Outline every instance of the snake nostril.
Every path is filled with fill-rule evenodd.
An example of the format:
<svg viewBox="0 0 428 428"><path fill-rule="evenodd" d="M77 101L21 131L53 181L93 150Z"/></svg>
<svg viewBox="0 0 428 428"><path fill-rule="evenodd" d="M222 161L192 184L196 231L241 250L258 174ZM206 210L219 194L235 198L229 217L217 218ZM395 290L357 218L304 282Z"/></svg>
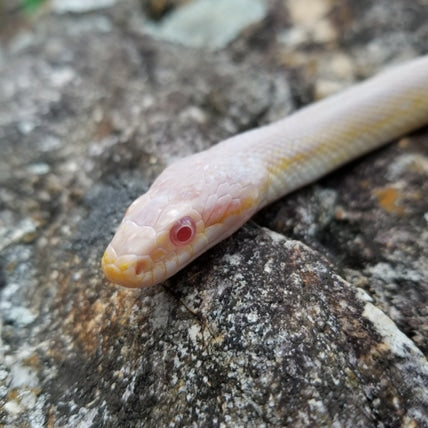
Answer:
<svg viewBox="0 0 428 428"><path fill-rule="evenodd" d="M140 260L136 263L135 267L135 271L136 275L137 275L141 274L144 270L146 266L146 264L144 260Z"/></svg>

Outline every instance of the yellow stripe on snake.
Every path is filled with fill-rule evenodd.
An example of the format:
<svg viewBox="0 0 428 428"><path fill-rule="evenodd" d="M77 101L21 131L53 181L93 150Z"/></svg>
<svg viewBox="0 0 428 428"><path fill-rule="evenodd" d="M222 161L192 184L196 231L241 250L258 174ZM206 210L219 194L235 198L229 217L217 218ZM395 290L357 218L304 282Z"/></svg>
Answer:
<svg viewBox="0 0 428 428"><path fill-rule="evenodd" d="M256 212L268 204L292 191L313 181L342 165L408 132L428 123L428 55L380 74L343 92L315 103L275 123L240 134L217 144L209 149L177 161L166 168L147 191L130 205L116 233L103 256L102 267L107 278L113 282L128 287L141 287L155 284L167 279L208 249L232 234Z"/></svg>

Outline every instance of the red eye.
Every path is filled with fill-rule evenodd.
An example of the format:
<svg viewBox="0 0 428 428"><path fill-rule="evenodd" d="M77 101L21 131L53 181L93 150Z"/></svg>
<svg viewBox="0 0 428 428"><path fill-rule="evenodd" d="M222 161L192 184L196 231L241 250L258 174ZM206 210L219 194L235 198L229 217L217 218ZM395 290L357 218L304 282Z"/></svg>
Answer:
<svg viewBox="0 0 428 428"><path fill-rule="evenodd" d="M194 221L191 217L187 216L177 221L170 231L170 238L172 243L177 246L182 246L186 245L191 242L195 234L196 230L196 226Z"/></svg>

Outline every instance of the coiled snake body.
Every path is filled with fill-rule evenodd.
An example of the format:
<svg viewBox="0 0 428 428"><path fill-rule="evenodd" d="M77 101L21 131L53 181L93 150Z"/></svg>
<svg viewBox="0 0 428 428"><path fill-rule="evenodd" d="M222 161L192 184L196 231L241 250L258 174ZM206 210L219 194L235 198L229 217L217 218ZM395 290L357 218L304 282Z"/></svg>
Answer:
<svg viewBox="0 0 428 428"><path fill-rule="evenodd" d="M105 274L112 282L129 287L139 287L156 284L168 278L208 249L234 232L261 208L288 193L315 180L343 164L374 149L399 136L428 123L428 56L424 56L378 75L343 92L313 104L273 124L240 134L221 142L207 150L187 157L168 166L155 181L148 191L130 205L116 233L103 255L102 266Z"/></svg>

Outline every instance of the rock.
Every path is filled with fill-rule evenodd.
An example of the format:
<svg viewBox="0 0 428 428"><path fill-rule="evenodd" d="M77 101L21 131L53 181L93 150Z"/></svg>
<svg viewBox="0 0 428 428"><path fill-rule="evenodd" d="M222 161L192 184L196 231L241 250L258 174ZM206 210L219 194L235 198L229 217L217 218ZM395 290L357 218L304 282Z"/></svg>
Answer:
<svg viewBox="0 0 428 428"><path fill-rule="evenodd" d="M195 0L177 9L169 15L160 23L145 22L144 31L156 38L197 48L221 49L237 38L244 29L253 24L258 23L265 17L267 11L265 3L259 0Z"/></svg>
<svg viewBox="0 0 428 428"><path fill-rule="evenodd" d="M308 44L284 43L279 35L289 28L287 14L298 3L269 2L265 20L255 32L234 34L234 41L221 51L195 50L141 34L142 8L138 1L119 2L109 9L95 9L89 14L51 14L47 9L14 35L0 31L0 148L0 425L11 426L420 426L427 424L427 323L428 245L426 222L428 184L426 129L404 137L264 209L235 235L218 245L164 284L141 290L122 289L106 282L100 269L100 258L128 203L145 191L164 166L175 159L206 148L228 136L279 118L314 96L325 81L348 84L384 66L423 51L424 42L415 35L427 34L427 11L422 7L405 8L403 22L394 11L403 7L399 0L390 0L383 9L370 2L363 12L354 2L342 2L340 6L313 10L334 27L335 39L314 39ZM375 57L367 39L375 41L381 57ZM386 40L393 35L402 41L399 48ZM293 24L304 26L297 13Z"/></svg>
<svg viewBox="0 0 428 428"><path fill-rule="evenodd" d="M60 13L66 13L70 12L77 13L83 13L111 7L118 1L116 0L53 0L51 6L53 11Z"/></svg>

